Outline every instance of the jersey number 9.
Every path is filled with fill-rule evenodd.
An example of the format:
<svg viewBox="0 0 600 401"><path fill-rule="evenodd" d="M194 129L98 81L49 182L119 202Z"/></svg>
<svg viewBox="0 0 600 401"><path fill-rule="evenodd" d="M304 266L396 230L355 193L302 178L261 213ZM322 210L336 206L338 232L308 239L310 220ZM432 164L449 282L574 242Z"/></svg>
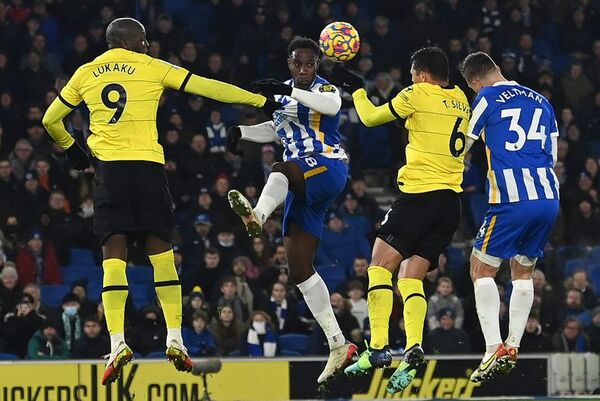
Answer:
<svg viewBox="0 0 600 401"><path fill-rule="evenodd" d="M109 121L108 124L116 124L122 116L127 100L127 94L124 87L122 85L115 83L111 83L104 87L101 94L102 101L105 106L110 109L115 109L115 113ZM110 97L111 92L118 92L118 99L115 101L110 100L109 95Z"/></svg>
<svg viewBox="0 0 600 401"><path fill-rule="evenodd" d="M451 135L449 144L449 148L451 155L455 157L459 157L465 148L466 142L466 138L465 134L459 131L459 128L464 118L458 117L456 121Z"/></svg>

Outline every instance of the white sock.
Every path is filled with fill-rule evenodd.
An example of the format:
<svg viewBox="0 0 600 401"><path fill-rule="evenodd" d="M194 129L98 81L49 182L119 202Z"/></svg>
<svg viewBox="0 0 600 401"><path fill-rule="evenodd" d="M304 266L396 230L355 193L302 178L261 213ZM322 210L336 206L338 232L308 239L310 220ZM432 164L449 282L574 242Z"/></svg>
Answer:
<svg viewBox="0 0 600 401"><path fill-rule="evenodd" d="M513 289L510 299L509 312L509 334L506 342L509 347L519 347L521 339L523 335L533 303L534 297L533 279L529 279L525 280L521 279L512 281Z"/></svg>
<svg viewBox="0 0 600 401"><path fill-rule="evenodd" d="M122 333L115 333L117 334L112 334L110 335L111 345L111 353L117 352L116 351L121 342L125 342L124 334Z"/></svg>
<svg viewBox="0 0 600 401"><path fill-rule="evenodd" d="M315 272L312 276L305 281L297 285L304 297L305 302L327 337L328 342L330 349L335 349L345 344L345 339L334 314L330 301L329 292L324 282L318 273Z"/></svg>
<svg viewBox="0 0 600 401"><path fill-rule="evenodd" d="M170 342L173 340L177 341L178 343L179 344L183 346L184 345L180 328L168 328L167 330L167 334L166 343L168 348Z"/></svg>
<svg viewBox="0 0 600 401"><path fill-rule="evenodd" d="M475 280L474 285L474 290L477 313L482 331L486 342L486 357L495 351L498 345L502 343L501 337L499 320L500 306L500 299L498 290L494 279L490 277L485 277Z"/></svg>
<svg viewBox="0 0 600 401"><path fill-rule="evenodd" d="M288 192L289 182L287 178L283 173L277 172L272 172L269 176L254 210L261 221L261 226L271 214L276 208L285 201Z"/></svg>

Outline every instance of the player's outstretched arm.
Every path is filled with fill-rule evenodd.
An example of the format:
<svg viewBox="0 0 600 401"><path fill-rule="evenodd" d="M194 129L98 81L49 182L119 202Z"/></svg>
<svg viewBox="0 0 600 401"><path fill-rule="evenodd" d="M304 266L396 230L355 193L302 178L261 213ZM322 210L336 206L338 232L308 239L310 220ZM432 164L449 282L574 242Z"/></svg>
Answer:
<svg viewBox="0 0 600 401"><path fill-rule="evenodd" d="M70 162L75 169L80 170L84 170L90 166L90 162L88 157L84 150L78 145L65 128L62 120L72 111L72 107L66 105L59 95L51 104L44 115L42 122L49 134L55 142L64 149Z"/></svg>
<svg viewBox="0 0 600 401"><path fill-rule="evenodd" d="M242 150L237 149L240 140L246 140L258 143L267 143L279 141L279 138L276 133L273 121L267 121L267 122L251 126L235 126L228 129L227 134L227 147L230 152L236 155L245 156Z"/></svg>
<svg viewBox="0 0 600 401"><path fill-rule="evenodd" d="M331 82L336 85L344 88L351 93L354 101L355 108L360 119L363 124L368 127L373 127L384 124L399 118L399 116L395 115L391 107L391 103L378 106L373 105L368 98L364 85L363 78L339 65L335 65L331 75Z"/></svg>
<svg viewBox="0 0 600 401"><path fill-rule="evenodd" d="M277 80L272 79L265 79L253 82L251 88L254 92L258 92L267 95L283 95L288 96L296 100L305 106L321 114L329 116L333 116L337 114L341 107L341 99L335 87L328 85L323 85L319 88L320 92L314 92L293 87Z"/></svg>

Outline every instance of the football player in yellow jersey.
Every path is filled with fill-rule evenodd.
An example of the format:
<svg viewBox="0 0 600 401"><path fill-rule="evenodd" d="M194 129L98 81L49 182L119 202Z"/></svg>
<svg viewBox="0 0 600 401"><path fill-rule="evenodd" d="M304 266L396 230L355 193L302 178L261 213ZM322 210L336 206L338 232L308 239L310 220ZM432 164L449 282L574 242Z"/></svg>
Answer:
<svg viewBox="0 0 600 401"><path fill-rule="evenodd" d="M104 278L102 298L111 339L111 352L102 381L103 384L109 384L118 378L124 365L134 357L124 338L124 307L128 292L126 273L127 246L129 241L139 235L143 237L154 271L155 288L167 323L167 357L179 371L190 371L193 365L181 338L182 307L181 302L181 288L175 267L171 241L173 222L172 200L163 166L164 160L163 150L157 141L156 115L160 97L165 88L171 88L224 102L245 104L261 107L268 115L279 107L278 103L228 84L194 75L184 69L146 55L148 48L144 27L135 19L123 18L114 21L107 27L106 38L110 49L91 62L79 67L45 114L43 122L52 138L64 149L74 168L85 169L90 165L87 155L66 131L62 120L81 102L85 102L90 110L90 135L87 142L96 163L94 202L95 210L94 231L102 240Z"/></svg>
<svg viewBox="0 0 600 401"><path fill-rule="evenodd" d="M374 245L371 264L368 270L369 282L368 303L371 332L370 346L360 357L358 361L344 370L348 374L363 373L373 368L389 366L392 358L388 345L388 328L393 296L392 275L400 265L398 287L404 302L404 314L407 342L403 360L389 380L386 390L392 394L405 389L412 381L420 364L424 363L424 354L421 346L427 305L422 282L428 271L436 268L440 253L447 247L460 221L461 209L460 194L464 165L465 134L470 116L468 99L460 88L448 85L449 68L446 54L440 48L428 47L417 51L411 58L412 85L403 90L387 104L376 107L368 100L362 78L340 67L334 69L332 82L347 87L352 94L356 110L362 122L367 126L375 126L399 119L406 119L405 127L409 130L409 143L406 148L406 164L398 171L399 198L395 201L382 222Z"/></svg>

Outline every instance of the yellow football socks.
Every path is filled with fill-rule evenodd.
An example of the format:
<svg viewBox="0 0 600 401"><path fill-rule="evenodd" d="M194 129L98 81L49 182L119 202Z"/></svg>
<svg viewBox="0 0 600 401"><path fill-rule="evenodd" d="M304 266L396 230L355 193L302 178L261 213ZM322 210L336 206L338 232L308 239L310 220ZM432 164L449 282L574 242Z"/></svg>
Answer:
<svg viewBox="0 0 600 401"><path fill-rule="evenodd" d="M182 324L182 302L181 287L175 266L173 250L171 250L158 254L148 256L154 269L154 283L156 291L162 307L168 329L180 329Z"/></svg>
<svg viewBox="0 0 600 401"><path fill-rule="evenodd" d="M108 330L111 335L124 333L124 325L125 305L128 294L128 286L126 274L126 262L119 259L107 259L102 262L103 270L103 283L102 298Z"/></svg>
<svg viewBox="0 0 600 401"><path fill-rule="evenodd" d="M368 292L368 309L371 333L370 347L374 349L381 349L388 344L389 321L393 303L392 273L383 267L377 266L370 266L368 269L369 287Z"/></svg>
<svg viewBox="0 0 600 401"><path fill-rule="evenodd" d="M427 308L427 302L424 293L422 280L410 278L402 278L398 280L398 288L403 299L404 305L403 314L407 339L406 350L416 344L422 345L423 331Z"/></svg>

